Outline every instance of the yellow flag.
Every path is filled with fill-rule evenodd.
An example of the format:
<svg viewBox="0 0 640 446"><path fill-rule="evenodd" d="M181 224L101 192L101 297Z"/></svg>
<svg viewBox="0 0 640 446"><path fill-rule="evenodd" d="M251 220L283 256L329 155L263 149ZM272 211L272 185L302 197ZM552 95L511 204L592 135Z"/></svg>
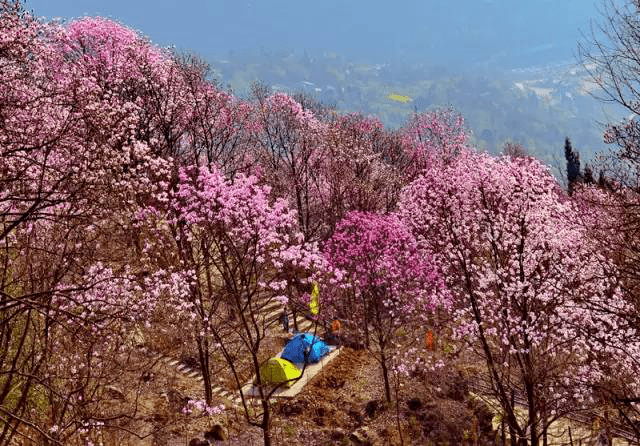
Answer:
<svg viewBox="0 0 640 446"><path fill-rule="evenodd" d="M492 427L494 431L497 431L501 426L502 422L502 418L501 414L495 414L493 418L492 419Z"/></svg>
<svg viewBox="0 0 640 446"><path fill-rule="evenodd" d="M319 304L318 300L319 296L319 291L317 283L314 280L311 295L310 308L310 312L315 315L317 315L319 311Z"/></svg>

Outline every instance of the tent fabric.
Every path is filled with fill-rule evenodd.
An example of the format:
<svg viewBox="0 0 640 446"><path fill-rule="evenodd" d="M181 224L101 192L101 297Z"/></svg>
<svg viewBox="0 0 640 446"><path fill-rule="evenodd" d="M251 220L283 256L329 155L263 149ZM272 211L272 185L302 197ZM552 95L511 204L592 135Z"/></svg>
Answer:
<svg viewBox="0 0 640 446"><path fill-rule="evenodd" d="M289 361L281 358L270 358L261 365L259 371L261 379L264 383L275 385L284 383L284 386L291 387L294 382L293 380L300 377L302 373L298 367L297 367Z"/></svg>
<svg viewBox="0 0 640 446"><path fill-rule="evenodd" d="M313 363L317 362L330 351L325 342L309 333L299 333L290 340L285 347L281 355L281 357L294 363Z"/></svg>

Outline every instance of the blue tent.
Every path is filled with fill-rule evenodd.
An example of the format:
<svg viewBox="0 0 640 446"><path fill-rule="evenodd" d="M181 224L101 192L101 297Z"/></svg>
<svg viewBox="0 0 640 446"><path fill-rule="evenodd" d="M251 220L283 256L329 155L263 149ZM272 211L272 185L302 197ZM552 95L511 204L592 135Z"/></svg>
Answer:
<svg viewBox="0 0 640 446"><path fill-rule="evenodd" d="M317 362L330 351L329 347L319 338L309 333L299 333L290 340L285 347L281 355L282 358L294 363Z"/></svg>

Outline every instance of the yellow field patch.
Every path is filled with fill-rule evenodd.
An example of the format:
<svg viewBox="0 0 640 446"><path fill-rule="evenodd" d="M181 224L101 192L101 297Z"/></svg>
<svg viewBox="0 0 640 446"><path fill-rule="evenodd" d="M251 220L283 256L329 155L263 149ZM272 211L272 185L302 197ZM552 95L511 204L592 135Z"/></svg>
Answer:
<svg viewBox="0 0 640 446"><path fill-rule="evenodd" d="M392 93L387 96L387 97L392 100L404 103L411 101L411 98L408 96L404 95L400 95L393 93Z"/></svg>

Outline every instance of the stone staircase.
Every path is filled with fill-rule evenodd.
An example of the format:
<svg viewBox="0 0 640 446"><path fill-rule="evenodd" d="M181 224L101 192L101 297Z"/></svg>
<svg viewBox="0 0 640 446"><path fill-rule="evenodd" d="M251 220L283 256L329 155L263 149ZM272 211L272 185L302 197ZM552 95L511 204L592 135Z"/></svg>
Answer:
<svg viewBox="0 0 640 446"><path fill-rule="evenodd" d="M160 353L155 353L147 352L154 356L155 360L175 370L186 377L202 382L204 379L200 371L190 367L177 359ZM279 321L281 315L283 311L283 306L280 302L274 301L269 302L265 302L261 310L265 317L265 324L272 329L279 330L284 330ZM315 322L304 317L305 307L299 307L296 316L296 324L293 323L293 314L289 309L289 328L291 332L297 324L299 332L315 332ZM241 405L242 400L237 390L230 391L220 386L216 386L212 388L213 394L237 406ZM321 325L317 325L317 334L321 335L325 332Z"/></svg>
<svg viewBox="0 0 640 446"><path fill-rule="evenodd" d="M177 359L161 354L157 354L156 359L168 367L172 368L181 374L192 379L202 382L205 381L200 371L189 367ZM241 405L241 399L237 391L230 391L219 386L214 386L212 389L212 393L220 398L229 402L235 405Z"/></svg>

